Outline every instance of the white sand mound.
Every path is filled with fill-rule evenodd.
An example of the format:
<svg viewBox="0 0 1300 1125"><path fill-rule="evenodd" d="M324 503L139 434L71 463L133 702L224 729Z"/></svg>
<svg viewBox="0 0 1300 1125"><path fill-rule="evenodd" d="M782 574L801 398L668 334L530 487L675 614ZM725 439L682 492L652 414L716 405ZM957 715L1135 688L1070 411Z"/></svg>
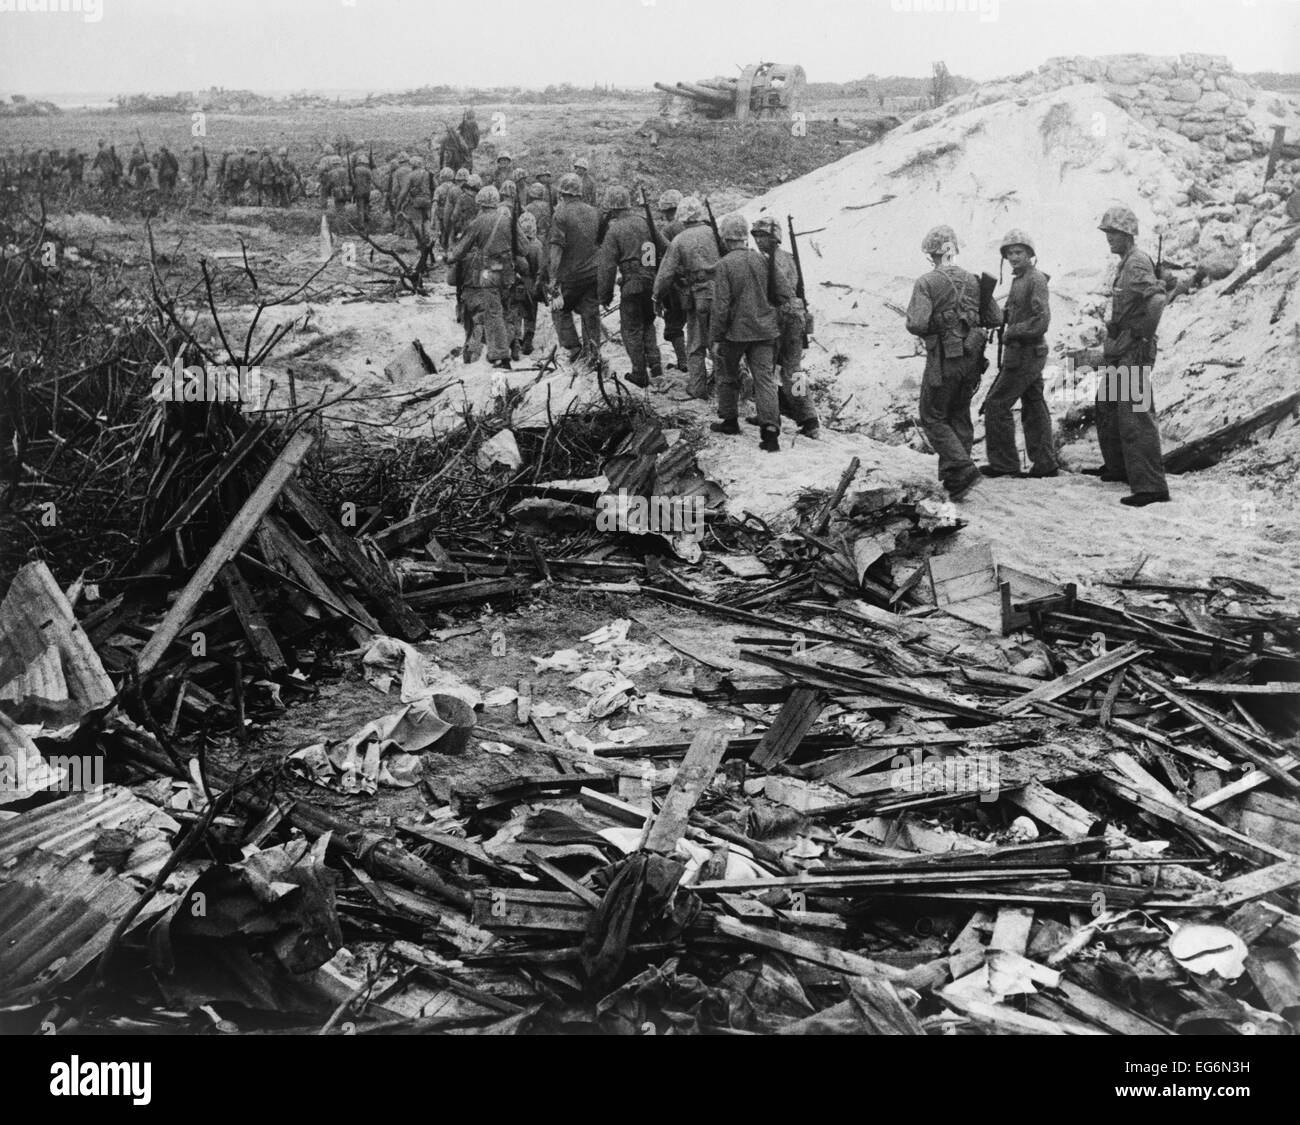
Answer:
<svg viewBox="0 0 1300 1125"><path fill-rule="evenodd" d="M924 233L939 222L953 225L962 246L958 262L973 272L999 272L999 240L1012 227L1027 229L1036 239L1040 267L1052 277L1053 319L1049 340L1058 374L1070 354L1099 343L1115 261L1096 225L1107 205L1123 202L1136 212L1142 229L1139 245L1154 255L1161 234L1165 259L1192 271L1220 265L1205 287L1173 302L1162 325L1156 396L1168 444L1199 435L1290 391L1295 378L1298 307L1286 296L1299 279L1300 255L1286 257L1231 299L1218 293L1238 273L1289 233L1284 202L1293 189L1296 168L1285 161L1264 192L1262 157L1226 164L1220 153L1122 109L1100 85L1088 83L1002 100L949 113L927 126L897 131L875 145L764 195L744 209L747 217L794 214L797 230L816 231L800 241L808 293L819 323L808 365L815 384L833 379L829 399L855 398L840 419L886 440L918 440L912 420L923 361L902 317L914 280L929 267L919 247ZM1052 406L1059 418L1074 401L1061 396ZM1008 270L997 294L1004 299L1011 278Z"/></svg>

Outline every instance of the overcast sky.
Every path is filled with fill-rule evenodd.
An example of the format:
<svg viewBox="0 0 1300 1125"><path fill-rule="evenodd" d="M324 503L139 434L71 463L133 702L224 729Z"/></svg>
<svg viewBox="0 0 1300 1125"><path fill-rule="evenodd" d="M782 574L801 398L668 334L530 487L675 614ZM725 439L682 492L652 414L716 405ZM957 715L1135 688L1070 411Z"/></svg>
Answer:
<svg viewBox="0 0 1300 1125"><path fill-rule="evenodd" d="M553 83L630 85L737 73L740 64L763 60L802 63L812 81L841 81L874 74L928 74L932 60L943 59L955 73L982 79L1033 69L1051 55L1204 52L1226 54L1239 70L1300 70L1300 0L526 0L0 0L0 93L192 91L215 85L259 90L408 88L426 84L542 86ZM56 11L13 10L31 5Z"/></svg>

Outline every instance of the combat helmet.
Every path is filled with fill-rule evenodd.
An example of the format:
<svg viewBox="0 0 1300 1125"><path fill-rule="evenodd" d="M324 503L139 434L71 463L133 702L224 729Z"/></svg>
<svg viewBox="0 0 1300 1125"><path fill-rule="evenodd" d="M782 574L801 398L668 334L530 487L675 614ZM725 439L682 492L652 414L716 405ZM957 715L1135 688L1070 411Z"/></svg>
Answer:
<svg viewBox="0 0 1300 1125"><path fill-rule="evenodd" d="M921 247L923 253L930 256L943 253L950 245L954 253L958 251L959 245L955 233L949 225L940 225L931 229L924 237Z"/></svg>
<svg viewBox="0 0 1300 1125"><path fill-rule="evenodd" d="M495 207L499 205L501 201L500 194L495 186L490 185L482 187L477 193L476 198L477 204L483 208Z"/></svg>
<svg viewBox="0 0 1300 1125"><path fill-rule="evenodd" d="M658 207L662 212L666 212L676 210L679 206L682 200L682 194L678 191L674 189L670 189L661 194L658 201Z"/></svg>
<svg viewBox="0 0 1300 1125"><path fill-rule="evenodd" d="M782 232L780 224L774 216L768 215L762 215L754 221L751 229L754 235L765 234L774 238L778 243L782 241Z"/></svg>
<svg viewBox="0 0 1300 1125"><path fill-rule="evenodd" d="M581 196L582 192L582 183L579 177L573 173L567 173L560 179L558 190L561 195Z"/></svg>
<svg viewBox="0 0 1300 1125"><path fill-rule="evenodd" d="M1033 238L1025 230L1016 228L1009 231L1003 238L1000 245L1001 256L1005 258L1009 249L1014 246L1018 245L1026 247L1032 257L1037 256Z"/></svg>
<svg viewBox="0 0 1300 1125"><path fill-rule="evenodd" d="M681 201L677 209L677 219L684 224L703 221L704 213L703 205L696 196L686 196Z"/></svg>
<svg viewBox="0 0 1300 1125"><path fill-rule="evenodd" d="M1103 231L1112 231L1127 234L1136 239L1139 232L1138 220L1134 212L1126 206L1116 205L1107 209L1103 216L1098 228Z"/></svg>
<svg viewBox="0 0 1300 1125"><path fill-rule="evenodd" d="M630 208L631 204L629 191L626 187L618 186L611 186L605 193L605 206L607 210L612 211Z"/></svg>
<svg viewBox="0 0 1300 1125"><path fill-rule="evenodd" d="M749 234L749 225L745 217L736 211L723 216L719 223L719 232L724 241L747 241Z"/></svg>

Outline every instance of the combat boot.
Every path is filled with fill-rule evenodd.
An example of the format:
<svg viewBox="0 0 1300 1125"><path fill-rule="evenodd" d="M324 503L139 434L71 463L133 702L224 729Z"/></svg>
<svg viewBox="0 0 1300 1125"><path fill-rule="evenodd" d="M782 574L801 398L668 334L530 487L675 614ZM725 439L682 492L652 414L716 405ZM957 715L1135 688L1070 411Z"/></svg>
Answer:
<svg viewBox="0 0 1300 1125"><path fill-rule="evenodd" d="M740 431L736 418L731 418L715 422L710 424L710 430L716 433L732 435L738 435Z"/></svg>
<svg viewBox="0 0 1300 1125"><path fill-rule="evenodd" d="M760 449L767 452L779 452L780 448L779 441L779 427L769 426L763 426L761 429Z"/></svg>

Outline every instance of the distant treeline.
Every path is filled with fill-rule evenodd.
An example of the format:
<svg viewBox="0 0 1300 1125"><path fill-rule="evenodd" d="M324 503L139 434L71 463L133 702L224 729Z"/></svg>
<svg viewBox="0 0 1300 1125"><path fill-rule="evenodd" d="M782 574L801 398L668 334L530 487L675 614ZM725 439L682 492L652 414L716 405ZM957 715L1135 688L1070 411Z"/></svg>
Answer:
<svg viewBox="0 0 1300 1125"><path fill-rule="evenodd" d="M869 75L863 78L842 83L809 82L806 88L807 95L814 98L847 97L851 98L858 97L878 100L882 98L916 98L929 97L932 92L932 76L918 77L888 76L884 77ZM976 88L978 83L971 79L956 75L949 75L951 97L964 94Z"/></svg>

